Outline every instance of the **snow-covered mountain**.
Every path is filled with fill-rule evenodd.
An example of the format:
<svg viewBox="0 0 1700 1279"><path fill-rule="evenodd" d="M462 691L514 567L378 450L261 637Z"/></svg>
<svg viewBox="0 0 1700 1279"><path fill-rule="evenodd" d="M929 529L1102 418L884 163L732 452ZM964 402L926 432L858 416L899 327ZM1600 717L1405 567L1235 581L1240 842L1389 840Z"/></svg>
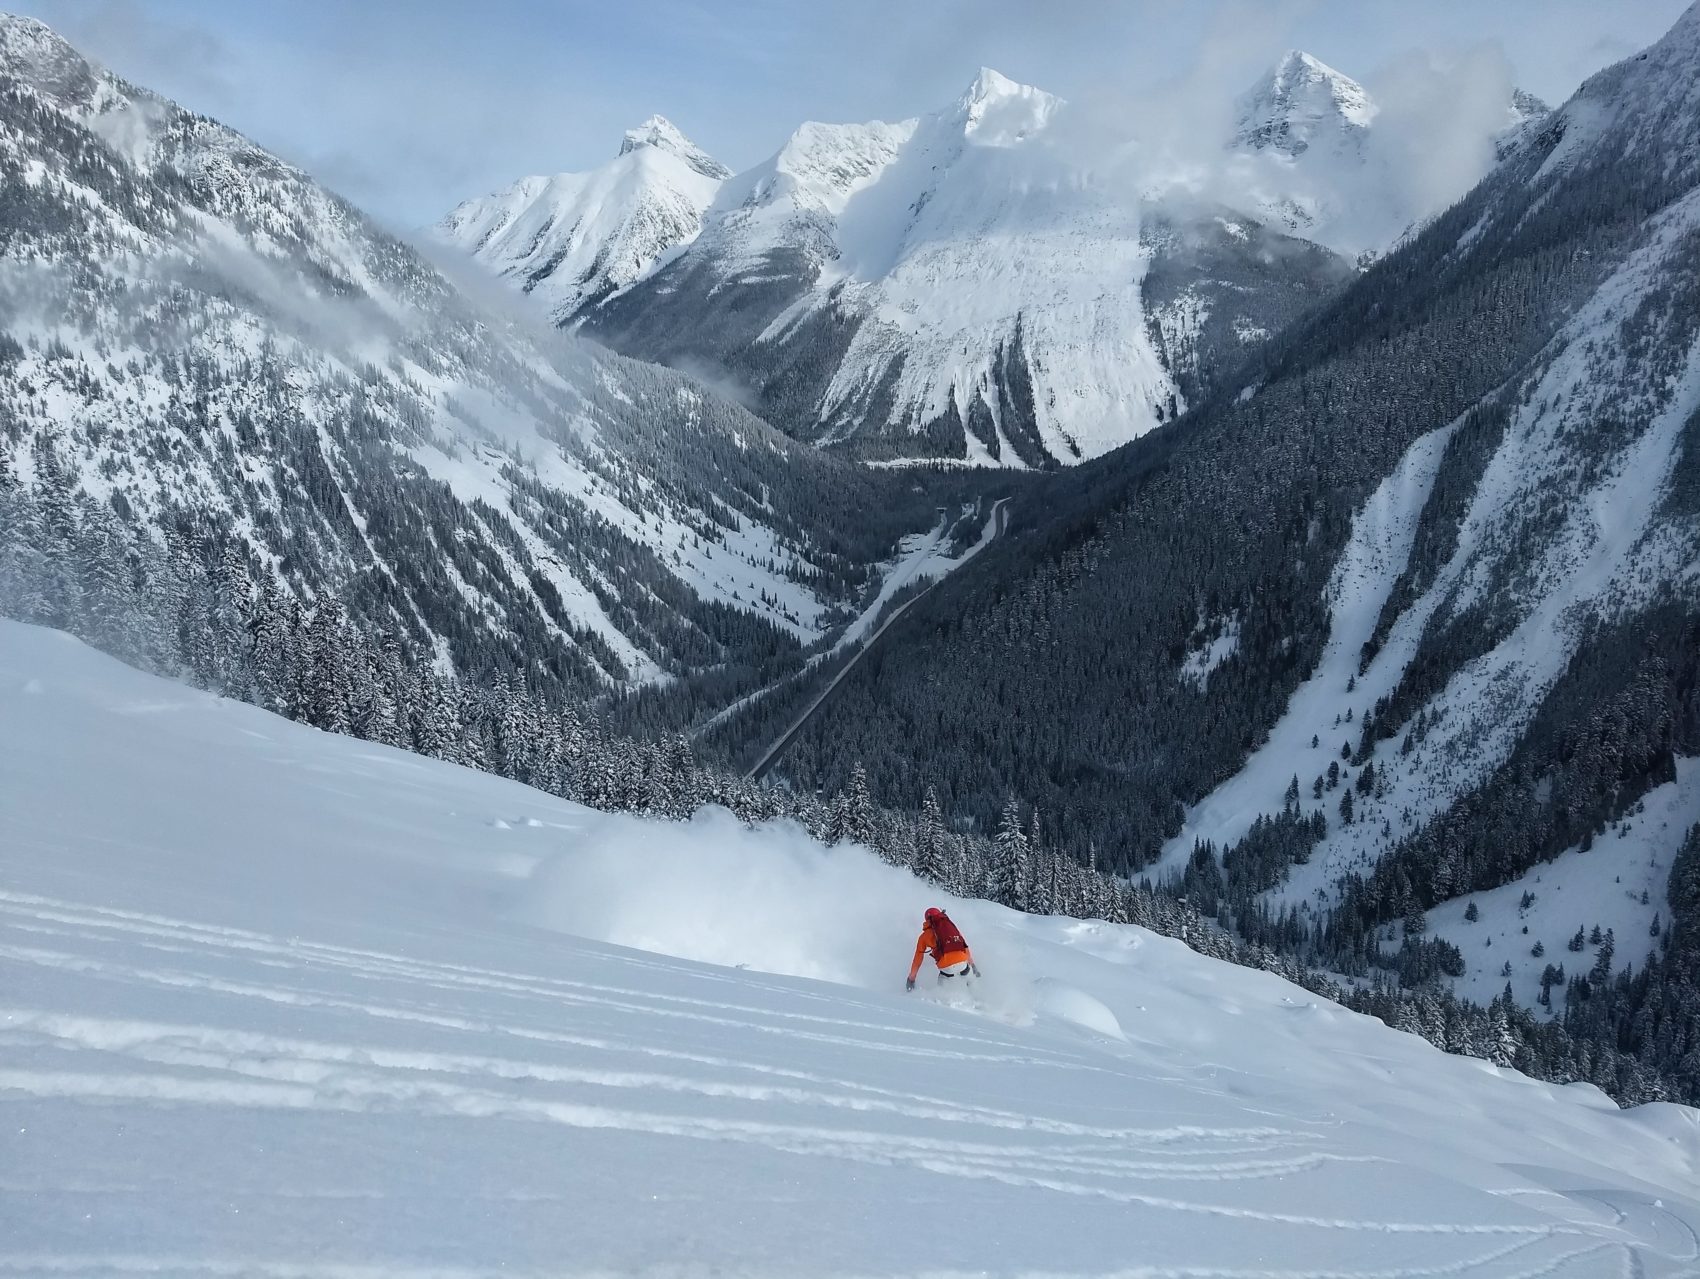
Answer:
<svg viewBox="0 0 1700 1279"><path fill-rule="evenodd" d="M501 191L462 203L432 230L438 238L534 296L557 324L568 325L581 311L647 275L665 255L691 240L700 229L702 216L730 171L700 150L666 119L655 115L624 135L617 158L590 172L526 178Z"/></svg>
<svg viewBox="0 0 1700 1279"><path fill-rule="evenodd" d="M1365 138L1378 110L1363 86L1305 52L1294 50L1286 54L1237 104L1233 144L1251 150L1269 150L1295 157L1315 149L1337 153L1361 154Z"/></svg>
<svg viewBox="0 0 1700 1279"><path fill-rule="evenodd" d="M607 816L487 775L320 732L126 668L55 632L0 621L0 847L8 851L0 902L0 1104L5 1105L8 1205L0 1268L24 1274L317 1275L710 1274L857 1276L1465 1274L1486 1278L1692 1275L1700 1211L1700 1116L1669 1103L1620 1111L1591 1086L1541 1084L1487 1061L1451 1056L1270 975L1233 967L1132 926L1024 916L984 903L942 900L971 939L983 976L971 1007L931 986L902 990L916 922L937 891L852 844L826 849L784 823L752 829L712 809L686 824Z"/></svg>
<svg viewBox="0 0 1700 1279"><path fill-rule="evenodd" d="M1591 79L1477 187L1310 318L1289 329L1189 424L1015 498L1009 536L893 628L905 661L854 671L785 759L794 785L831 788L856 764L891 802L919 801L903 762L919 752L932 763L925 783L956 796L956 819L989 828L1015 793L1079 851L1164 880L1245 932L1338 971L1407 985L1453 980L1478 996L1504 990L1580 1037L1634 1049L1700 1089L1694 970L1665 955L1673 918L1700 925L1700 901L1673 869L1700 848L1700 98L1700 7L1693 7L1660 43Z"/></svg>
<svg viewBox="0 0 1700 1279"><path fill-rule="evenodd" d="M617 166L566 179L529 179L504 195L462 206L444 225L449 240L543 299L557 323L579 325L616 349L741 386L760 413L791 434L875 461L933 458L1028 467L1078 463L1133 439L1203 398L1217 375L1348 277L1335 255L1362 263L1382 253L1469 183L1440 194L1411 175L1403 132L1377 132L1378 106L1362 86L1305 53L1292 52L1237 102L1228 149L1203 161L1175 158L1135 137L1084 144L1064 101L987 69L945 110L897 123L804 124L771 159L725 182L706 209L662 222L648 187L611 197ZM1480 153L1479 175L1512 149L1544 107L1519 94L1478 138L1446 141Z"/></svg>
<svg viewBox="0 0 1700 1279"><path fill-rule="evenodd" d="M583 315L587 329L619 350L664 362L715 368L750 387L762 413L793 434L877 460L935 457L1029 467L1078 462L1137 437L1181 409L1199 388L1192 378L1283 323L1342 278L1331 255L1269 235L1256 221L1215 208L1147 209L1113 168L1083 169L1058 131L1066 109L1058 98L985 69L956 101L940 112L893 124L804 125L771 160L725 183L696 240L652 276ZM1146 286L1154 274L1173 285L1154 301Z"/></svg>
<svg viewBox="0 0 1700 1279"><path fill-rule="evenodd" d="M1249 211L1295 235L1320 243L1353 260L1366 264L1399 242L1504 159L1550 110L1542 101L1523 91L1514 89L1499 115L1472 133L1449 130L1424 141L1412 138L1412 121L1385 122L1381 107L1364 86L1306 52L1291 51L1237 101L1229 142L1228 178L1240 193L1236 200ZM1413 179L1412 169L1421 169L1424 146L1449 150L1445 188Z"/></svg>
<svg viewBox="0 0 1700 1279"><path fill-rule="evenodd" d="M756 661L825 635L903 535L936 523L933 504L793 442L750 414L666 370L635 364L473 300L410 249L304 175L234 132L97 68L36 20L0 16L0 177L7 209L0 231L0 456L14 477L196 543L215 561L228 551L305 603L336 594L359 619L462 671L590 692ZM632 176L664 169L710 188L716 180L661 122L635 132L619 162Z"/></svg>

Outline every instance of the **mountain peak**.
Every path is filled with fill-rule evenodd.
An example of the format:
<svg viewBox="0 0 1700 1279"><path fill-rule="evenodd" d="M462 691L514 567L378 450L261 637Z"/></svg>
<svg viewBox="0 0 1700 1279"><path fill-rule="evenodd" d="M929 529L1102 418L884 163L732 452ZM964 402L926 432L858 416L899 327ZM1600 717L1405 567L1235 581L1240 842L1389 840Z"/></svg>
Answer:
<svg viewBox="0 0 1700 1279"><path fill-rule="evenodd" d="M642 147L652 147L676 156L705 176L720 180L731 176L731 170L705 153L693 143L670 121L662 115L653 114L634 129L627 130L623 136L619 154L623 156Z"/></svg>
<svg viewBox="0 0 1700 1279"><path fill-rule="evenodd" d="M997 98L1018 94L1025 90L1031 91L1029 86L1025 86L990 67L982 66L962 97L964 102L985 102Z"/></svg>
<svg viewBox="0 0 1700 1279"><path fill-rule="evenodd" d="M46 24L32 17L0 13L0 57L4 57L8 62L45 51L56 53L74 51L69 44L60 37Z"/></svg>
<svg viewBox="0 0 1700 1279"><path fill-rule="evenodd" d="M981 145L1010 145L1042 129L1062 104L1059 98L1035 87L1017 82L990 67L981 67L975 78L957 101L955 113L961 118L965 134Z"/></svg>
<svg viewBox="0 0 1700 1279"><path fill-rule="evenodd" d="M1272 70L1272 74L1289 77L1296 76L1313 75L1345 79L1342 74L1306 51L1294 48L1287 51L1277 62Z"/></svg>
<svg viewBox="0 0 1700 1279"><path fill-rule="evenodd" d="M1550 105L1536 95L1520 88L1514 88L1511 103L1511 111L1524 118L1549 115L1552 109Z"/></svg>
<svg viewBox="0 0 1700 1279"><path fill-rule="evenodd" d="M0 71L57 96L62 96L79 83L86 84L92 68L85 58L45 23L30 17L0 13Z"/></svg>
<svg viewBox="0 0 1700 1279"><path fill-rule="evenodd" d="M1288 51L1240 100L1234 143L1260 150L1273 149L1297 156L1329 132L1346 139L1368 127L1378 110L1362 85L1308 53L1297 49Z"/></svg>

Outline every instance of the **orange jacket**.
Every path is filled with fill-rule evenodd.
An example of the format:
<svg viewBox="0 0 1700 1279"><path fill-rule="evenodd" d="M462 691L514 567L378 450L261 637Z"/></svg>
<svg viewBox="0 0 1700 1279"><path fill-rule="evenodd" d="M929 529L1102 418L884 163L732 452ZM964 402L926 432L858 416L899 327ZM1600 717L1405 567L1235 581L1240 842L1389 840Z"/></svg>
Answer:
<svg viewBox="0 0 1700 1279"><path fill-rule="evenodd" d="M908 978L913 981L926 954L932 953L938 966L942 967L972 961L971 950L965 945L960 949L940 952L936 937L930 925L924 925L918 938Z"/></svg>

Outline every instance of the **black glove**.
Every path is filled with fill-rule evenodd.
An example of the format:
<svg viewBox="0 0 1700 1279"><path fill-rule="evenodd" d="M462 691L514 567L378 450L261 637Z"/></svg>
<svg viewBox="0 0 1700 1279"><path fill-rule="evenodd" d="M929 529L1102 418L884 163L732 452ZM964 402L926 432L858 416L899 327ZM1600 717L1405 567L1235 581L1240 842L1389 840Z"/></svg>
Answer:
<svg viewBox="0 0 1700 1279"><path fill-rule="evenodd" d="M915 987L915 979L912 977L906 979L906 991L913 991Z"/></svg>

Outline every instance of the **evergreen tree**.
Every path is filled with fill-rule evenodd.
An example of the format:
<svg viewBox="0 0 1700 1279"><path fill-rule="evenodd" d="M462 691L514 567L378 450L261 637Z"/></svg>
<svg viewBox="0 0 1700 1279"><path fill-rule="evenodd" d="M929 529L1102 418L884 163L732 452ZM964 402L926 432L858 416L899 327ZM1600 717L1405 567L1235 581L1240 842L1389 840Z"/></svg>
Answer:
<svg viewBox="0 0 1700 1279"><path fill-rule="evenodd" d="M875 837L874 820L874 808L865 769L858 763L852 771L848 786L838 797L834 805L829 841L833 843L848 842L872 846Z"/></svg>
<svg viewBox="0 0 1700 1279"><path fill-rule="evenodd" d="M916 871L924 879L934 884L949 885L952 881L954 868L943 816L936 789L930 785L925 792L916 835Z"/></svg>
<svg viewBox="0 0 1700 1279"><path fill-rule="evenodd" d="M1007 799L994 840L993 864L990 891L993 900L1017 910L1028 910L1031 875L1030 849L1018 803L1012 793Z"/></svg>

